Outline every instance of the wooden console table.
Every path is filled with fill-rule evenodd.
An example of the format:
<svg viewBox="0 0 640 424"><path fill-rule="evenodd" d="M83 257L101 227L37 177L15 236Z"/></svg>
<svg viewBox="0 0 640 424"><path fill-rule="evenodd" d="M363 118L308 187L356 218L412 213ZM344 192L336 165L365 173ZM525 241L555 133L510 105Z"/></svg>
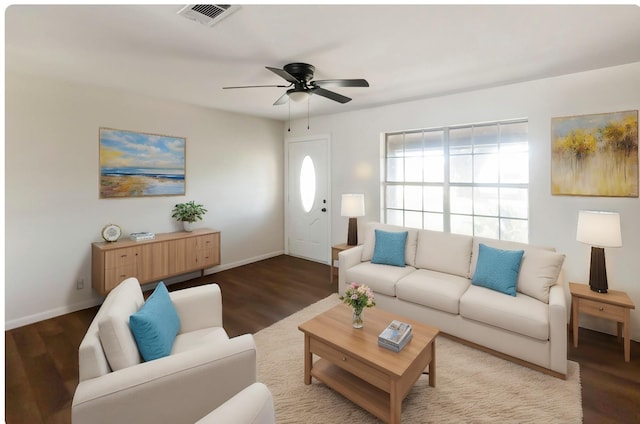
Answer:
<svg viewBox="0 0 640 424"><path fill-rule="evenodd" d="M624 336L624 355L626 363L630 361L630 310L636 307L625 292L613 290L608 290L608 293L598 293L591 290L587 284L581 284L570 282L569 284L572 301L571 309L572 313L571 316L574 348L578 346L579 313L583 313L617 322L617 329L618 341Z"/></svg>
<svg viewBox="0 0 640 424"><path fill-rule="evenodd" d="M334 262L338 260L340 252L356 246L349 245L343 242L343 244L339 244L332 246L331 251L330 277L330 284L333 284L334 280L338 277L337 275L339 266L337 267L334 266Z"/></svg>
<svg viewBox="0 0 640 424"><path fill-rule="evenodd" d="M125 279L131 277L136 277L141 284L162 280L161 279L194 271L201 270L204 276L204 270L220 264L220 232L208 229L198 229L191 232L180 232L157 234L154 240L135 241L128 239L115 242L97 242L92 244L92 285L101 294L105 295Z"/></svg>

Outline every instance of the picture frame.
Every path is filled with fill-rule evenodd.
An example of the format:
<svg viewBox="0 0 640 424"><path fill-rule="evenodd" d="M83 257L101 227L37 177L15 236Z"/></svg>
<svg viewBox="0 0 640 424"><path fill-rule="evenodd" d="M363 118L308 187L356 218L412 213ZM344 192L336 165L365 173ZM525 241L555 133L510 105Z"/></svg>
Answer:
<svg viewBox="0 0 640 424"><path fill-rule="evenodd" d="M99 198L117 198L184 195L186 187L186 165L185 161L186 147L186 138L173 136L100 127L99 132Z"/></svg>
<svg viewBox="0 0 640 424"><path fill-rule="evenodd" d="M639 197L638 160L638 110L551 118L551 195L618 197Z"/></svg>

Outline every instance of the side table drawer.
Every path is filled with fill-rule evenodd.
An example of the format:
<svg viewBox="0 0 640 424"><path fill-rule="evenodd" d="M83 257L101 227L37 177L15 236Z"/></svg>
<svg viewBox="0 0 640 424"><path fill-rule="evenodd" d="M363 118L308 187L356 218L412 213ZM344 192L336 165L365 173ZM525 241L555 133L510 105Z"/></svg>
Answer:
<svg viewBox="0 0 640 424"><path fill-rule="evenodd" d="M349 372L354 375L385 391L389 392L389 376L378 370L368 365L361 362L356 358L347 353L342 352L323 342L313 338L310 339L310 348L311 352L325 359Z"/></svg>
<svg viewBox="0 0 640 424"><path fill-rule="evenodd" d="M580 305L579 312L585 313L594 316L617 321L621 323L624 319L625 308L618 306L587 299L580 299L579 304Z"/></svg>

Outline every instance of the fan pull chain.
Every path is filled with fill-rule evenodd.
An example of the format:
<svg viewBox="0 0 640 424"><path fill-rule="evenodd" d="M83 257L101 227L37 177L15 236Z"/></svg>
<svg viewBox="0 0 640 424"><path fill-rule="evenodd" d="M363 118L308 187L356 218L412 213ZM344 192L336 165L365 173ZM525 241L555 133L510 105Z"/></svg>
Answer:
<svg viewBox="0 0 640 424"><path fill-rule="evenodd" d="M310 129L309 122L309 113L310 105L309 107L310 101L310 100L311 94L307 95L307 127L308 131Z"/></svg>
<svg viewBox="0 0 640 424"><path fill-rule="evenodd" d="M291 116L290 112L291 102L289 98L288 105L289 112L288 121L288 132L291 132L290 124L291 122Z"/></svg>

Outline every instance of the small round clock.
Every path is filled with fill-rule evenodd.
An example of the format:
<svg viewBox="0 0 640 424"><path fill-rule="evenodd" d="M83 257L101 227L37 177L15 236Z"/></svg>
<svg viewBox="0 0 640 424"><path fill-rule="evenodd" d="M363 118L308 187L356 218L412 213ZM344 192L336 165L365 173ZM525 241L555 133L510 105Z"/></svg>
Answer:
<svg viewBox="0 0 640 424"><path fill-rule="evenodd" d="M104 240L110 242L114 242L118 240L120 238L121 234L121 229L118 225L112 224L107 224L102 230L101 234Z"/></svg>

